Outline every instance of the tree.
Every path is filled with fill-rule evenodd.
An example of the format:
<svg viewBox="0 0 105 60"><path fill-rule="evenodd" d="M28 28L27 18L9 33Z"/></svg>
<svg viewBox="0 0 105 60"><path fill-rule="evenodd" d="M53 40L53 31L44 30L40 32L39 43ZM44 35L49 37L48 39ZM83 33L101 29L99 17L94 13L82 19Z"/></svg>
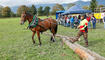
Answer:
<svg viewBox="0 0 105 60"><path fill-rule="evenodd" d="M43 7L41 5L38 9L38 16L42 16L43 14Z"/></svg>
<svg viewBox="0 0 105 60"><path fill-rule="evenodd" d="M43 12L44 12L44 15L48 16L50 11L50 7L48 6L46 6Z"/></svg>
<svg viewBox="0 0 105 60"><path fill-rule="evenodd" d="M52 12L53 15L57 12L55 11L64 10L64 7L62 5L58 4L54 5L56 6L53 6L51 14Z"/></svg>
<svg viewBox="0 0 105 60"><path fill-rule="evenodd" d="M68 9L76 4L72 3L71 3L67 5L67 9Z"/></svg>
<svg viewBox="0 0 105 60"><path fill-rule="evenodd" d="M2 12L3 6L0 6L0 17L2 17Z"/></svg>
<svg viewBox="0 0 105 60"><path fill-rule="evenodd" d="M95 0L91 0L90 5L90 11L91 9L93 13L95 11L93 10L97 8L97 1Z"/></svg>
<svg viewBox="0 0 105 60"><path fill-rule="evenodd" d="M11 17L16 17L16 14L13 12L10 13Z"/></svg>
<svg viewBox="0 0 105 60"><path fill-rule="evenodd" d="M7 6L3 8L2 11L2 16L5 17L10 17L11 15L11 11L10 7Z"/></svg>
<svg viewBox="0 0 105 60"><path fill-rule="evenodd" d="M83 9L89 10L89 7L87 6L83 6Z"/></svg>
<svg viewBox="0 0 105 60"><path fill-rule="evenodd" d="M35 6L33 4L30 9L31 14L33 15L37 14L37 10Z"/></svg>
<svg viewBox="0 0 105 60"><path fill-rule="evenodd" d="M104 5L99 5L98 8L100 8L105 7Z"/></svg>
<svg viewBox="0 0 105 60"><path fill-rule="evenodd" d="M22 12L24 11L29 12L30 9L28 9L30 8L24 5L23 5L21 6L17 9L17 16L21 16Z"/></svg>

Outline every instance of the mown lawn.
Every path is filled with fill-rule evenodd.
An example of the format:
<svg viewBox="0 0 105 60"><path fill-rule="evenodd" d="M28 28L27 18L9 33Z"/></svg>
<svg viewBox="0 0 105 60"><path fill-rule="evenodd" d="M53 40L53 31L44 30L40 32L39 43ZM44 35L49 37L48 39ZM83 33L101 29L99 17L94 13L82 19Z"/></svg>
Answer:
<svg viewBox="0 0 105 60"><path fill-rule="evenodd" d="M61 44L61 39L57 38L56 37L56 42L54 43L50 42L50 36L47 36L43 34L41 36L42 46L40 46L42 47L38 46L38 42L39 43L37 38L36 37L35 35L36 43L36 45L34 45L33 46L31 37L32 33L30 30L26 30L27 24L26 22L26 24L21 26L19 23L20 22L20 18L3 18L1 19L0 20L0 60L79 60L79 57L70 49L65 44L63 48ZM65 27L59 26L58 33L61 34L64 32L64 35L66 35L70 36L70 35L65 33L68 31L69 32L70 32L69 30L71 29L67 28L66 29L68 30L65 32L63 31L66 31L62 28L66 28ZM91 45L94 46L94 45L95 44ZM41 17L44 18L46 17ZM61 29L63 30L60 30Z"/></svg>

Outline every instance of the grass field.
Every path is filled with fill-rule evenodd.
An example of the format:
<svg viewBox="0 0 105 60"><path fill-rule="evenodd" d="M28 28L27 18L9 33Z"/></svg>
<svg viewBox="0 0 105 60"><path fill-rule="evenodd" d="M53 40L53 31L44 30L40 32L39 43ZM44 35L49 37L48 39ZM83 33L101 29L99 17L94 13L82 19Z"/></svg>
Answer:
<svg viewBox="0 0 105 60"><path fill-rule="evenodd" d="M54 43L50 42L50 36L47 36L43 34L41 36L42 46L40 47L38 46L38 42L39 43L37 38L36 37L35 35L36 43L36 45L33 45L32 42L31 38L32 32L30 30L26 30L27 24L26 22L26 24L21 26L19 23L20 22L20 18L3 18L1 19L0 20L0 60L79 60L79 58L76 54L75 55L71 49L69 49L65 44L63 48L61 45L61 40L58 38L56 38L56 42ZM101 55L105 57L105 47L104 49L105 45L105 29L103 29L103 24L97 24L97 29L89 29L88 38L89 42L89 46L88 49L89 49L96 52ZM78 31L74 29L72 29L69 27L64 27L59 25L58 30L58 34L69 36L76 36L76 35ZM83 46L84 46L84 42L83 37L81 37L81 41L77 42L80 44ZM42 18L47 18L45 17L39 17ZM54 16L53 18L55 18Z"/></svg>
<svg viewBox="0 0 105 60"><path fill-rule="evenodd" d="M79 60L78 54L77 56L71 49L68 49L70 48L65 45L64 44L64 47L61 46L61 40L58 38L56 38L56 42L54 43L50 42L50 36L47 36L43 34L41 36L42 45L41 47L37 45L39 44L37 43L39 43L37 38L36 37L35 35L36 43L36 45L34 45L33 46L31 37L32 33L30 30L26 30L27 24L26 22L26 24L21 26L19 23L20 22L20 18L4 18L0 19L0 60ZM60 32L62 32L58 30L58 34ZM46 17L41 17L44 18ZM63 26L62 28L64 28Z"/></svg>
<svg viewBox="0 0 105 60"><path fill-rule="evenodd" d="M105 33L104 24L101 24L97 23L96 29L89 29L88 37L89 45L88 49L89 49L96 52L102 56L104 56L105 58ZM58 30L58 34L69 36L76 36L78 32L78 30L76 29L72 29L69 27L65 27L60 25ZM81 41L79 41L77 42L83 46L84 46L84 41L83 37L81 37ZM55 18L54 15L53 18Z"/></svg>
<svg viewBox="0 0 105 60"><path fill-rule="evenodd" d="M104 56L105 58L105 33L104 24L101 24L97 23L96 25L96 29L89 29L88 38L89 43L89 47L86 47L89 49L96 52L102 56ZM76 36L78 32L78 30L76 29L72 29L69 27L65 27L60 25L58 30L58 34L69 36L71 37L72 36ZM84 46L84 41L83 37L81 37L81 41L79 41L77 42L83 46ZM55 18L54 15L53 18Z"/></svg>
<svg viewBox="0 0 105 60"><path fill-rule="evenodd" d="M104 24L97 24L97 29L89 29L88 38L89 43L89 47L86 47L89 49L96 52L102 56L104 56L105 58L105 29L103 28L104 26ZM71 37L72 36L76 36L78 32L78 30L74 29L69 28L71 27L67 27L59 26L58 34L69 36ZM79 41L77 42L83 46L85 46L84 40L82 36L81 37L81 41Z"/></svg>

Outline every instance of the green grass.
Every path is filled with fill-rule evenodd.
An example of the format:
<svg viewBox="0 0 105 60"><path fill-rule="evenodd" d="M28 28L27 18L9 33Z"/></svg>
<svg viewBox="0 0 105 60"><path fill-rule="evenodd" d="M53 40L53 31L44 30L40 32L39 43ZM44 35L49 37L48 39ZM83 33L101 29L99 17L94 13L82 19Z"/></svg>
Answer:
<svg viewBox="0 0 105 60"><path fill-rule="evenodd" d="M105 33L104 24L101 24L97 23L96 25L96 29L89 29L88 35L89 47L86 47L89 49L96 52L96 53L100 54L100 55L105 57ZM59 25L58 30L58 34L69 36L71 37L71 36L75 37L77 35L78 31L77 29L71 29L70 27L66 27ZM81 41L78 41L79 44L83 46L85 46L85 43L83 42L85 42L83 38L83 36L81 36Z"/></svg>
<svg viewBox="0 0 105 60"><path fill-rule="evenodd" d="M100 54L100 55L105 57L105 33L104 24L98 24L97 22L97 29L91 29L93 30L89 29L88 38L89 43L89 47L86 47L89 49L96 52L96 53ZM71 27L67 27L59 26L58 34L69 36L71 37L72 36L76 36L78 32L78 30L74 29L69 28ZM85 43L83 42L85 42L83 38L83 36L81 36L81 41L79 41L77 42L83 46L85 46Z"/></svg>
<svg viewBox="0 0 105 60"><path fill-rule="evenodd" d="M42 47L41 45L41 47L37 45L39 44L38 40L36 35L35 37L36 41L36 45L34 45L33 46L31 37L32 33L30 30L26 30L27 24L27 22L25 25L21 25L19 24L20 20L20 18L3 18L1 19L0 20L0 60L79 60L79 58L71 49L70 50L68 46L64 45L64 47L61 46L61 39L57 38L56 37L56 42L54 43L50 42L50 36L45 36L47 35L41 34ZM58 34L59 33L61 32L60 27L63 28L65 27L59 26ZM64 32L63 30L65 29L62 29L63 33ZM40 18L44 18L46 17L42 17Z"/></svg>

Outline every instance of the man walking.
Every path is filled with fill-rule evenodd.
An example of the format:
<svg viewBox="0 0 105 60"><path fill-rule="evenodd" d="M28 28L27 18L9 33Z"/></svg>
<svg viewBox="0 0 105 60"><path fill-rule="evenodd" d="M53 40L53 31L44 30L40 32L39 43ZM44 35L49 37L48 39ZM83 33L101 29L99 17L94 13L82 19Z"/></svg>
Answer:
<svg viewBox="0 0 105 60"><path fill-rule="evenodd" d="M85 42L86 48L88 45L88 21L86 20L84 15L82 15L81 18L82 22L81 20L79 27L78 25L79 31L77 35L76 39L71 41L73 43L77 41L79 40L77 39L81 38L79 37L83 35Z"/></svg>

